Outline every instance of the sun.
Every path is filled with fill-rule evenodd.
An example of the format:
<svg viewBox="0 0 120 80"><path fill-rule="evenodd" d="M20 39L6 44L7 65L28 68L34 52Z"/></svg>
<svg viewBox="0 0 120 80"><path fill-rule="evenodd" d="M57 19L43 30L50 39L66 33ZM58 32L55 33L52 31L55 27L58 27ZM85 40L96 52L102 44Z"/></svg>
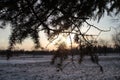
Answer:
<svg viewBox="0 0 120 80"><path fill-rule="evenodd" d="M60 38L62 43L63 42L66 44L67 48L71 49L70 48L72 47L73 48L78 46L78 44L74 42L74 34L71 34L67 36L65 36L61 34L59 38Z"/></svg>
<svg viewBox="0 0 120 80"><path fill-rule="evenodd" d="M57 50L60 44L61 45L63 42L66 46L66 49L69 49L74 48L78 46L78 44L74 42L74 36L76 35L73 34L67 35L63 33L59 34L59 35L56 39L56 36L54 40L53 38L53 40L48 42L48 44L44 47L50 50Z"/></svg>

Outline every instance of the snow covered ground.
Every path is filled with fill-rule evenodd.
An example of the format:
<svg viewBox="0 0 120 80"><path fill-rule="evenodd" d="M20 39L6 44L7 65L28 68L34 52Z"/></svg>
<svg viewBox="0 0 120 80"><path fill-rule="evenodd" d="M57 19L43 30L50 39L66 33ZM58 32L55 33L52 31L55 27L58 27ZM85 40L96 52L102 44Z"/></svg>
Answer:
<svg viewBox="0 0 120 80"><path fill-rule="evenodd" d="M23 56L13 57L9 60L5 60L5 58L4 57L0 57L0 80L120 80L120 56L116 55L112 56L100 56L100 63L103 67L104 71L103 73L101 72L98 66L90 61L89 62L89 57L86 57L84 61L80 64L79 64L75 62L75 66L74 67L72 63L70 63L66 66L62 72L57 72L56 69L55 65L50 65L50 61L52 56L47 56L41 55L43 56ZM66 63L68 63L67 61Z"/></svg>

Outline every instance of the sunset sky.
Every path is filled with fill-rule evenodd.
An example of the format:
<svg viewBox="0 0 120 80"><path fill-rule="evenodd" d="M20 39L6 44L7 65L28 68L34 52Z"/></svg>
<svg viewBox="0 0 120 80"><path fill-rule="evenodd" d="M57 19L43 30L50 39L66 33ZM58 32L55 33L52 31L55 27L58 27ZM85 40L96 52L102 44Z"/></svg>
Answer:
<svg viewBox="0 0 120 80"><path fill-rule="evenodd" d="M117 27L117 24L113 21L111 17L105 16L103 16L105 17L101 19L99 23L96 22L98 21L92 21L94 20L89 21L90 23L94 25L99 27L100 29L107 30L111 27L112 27ZM6 28L7 29L0 29L0 49L6 49L8 46L8 40L9 42L8 38L9 40L10 30L10 24L8 24ZM21 45L17 45L17 48L28 50L32 50L34 47L32 40L29 38L26 39L26 41L25 39ZM111 35L113 34L114 30L115 29L111 28L111 31L109 32L104 32L98 37L101 39L108 40L106 41L111 41ZM45 47L48 43L48 42L43 31L42 33L41 31L40 36L40 41L43 47ZM89 33L92 34L96 33L96 35L98 31L94 30L96 29L91 29ZM54 47L55 46L51 45L47 47L50 49L53 49ZM67 39L68 40L64 42L68 42L66 43L69 44L69 40Z"/></svg>

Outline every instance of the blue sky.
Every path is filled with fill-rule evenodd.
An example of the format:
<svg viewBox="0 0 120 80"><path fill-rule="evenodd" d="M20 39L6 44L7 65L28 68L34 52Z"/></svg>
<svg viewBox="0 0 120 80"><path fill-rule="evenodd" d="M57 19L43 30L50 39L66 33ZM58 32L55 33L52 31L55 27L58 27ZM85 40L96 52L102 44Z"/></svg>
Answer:
<svg viewBox="0 0 120 80"><path fill-rule="evenodd" d="M117 24L113 21L111 17L105 15L103 18L102 17L99 23L96 22L98 21L95 21L91 20L90 23L94 25L99 27L100 29L107 30L111 27L118 27L117 26ZM7 29L0 29L0 49L7 48L8 44L10 32L10 25L8 24L6 28ZM33 47L33 43L31 39L29 38L28 38L24 41L23 42L21 45L17 45L17 46L22 48L22 49L26 48L27 49L33 49L34 45ZM111 28L111 31L107 32L103 32L99 37L99 38L109 41L111 40L111 35L112 35L114 31L113 28ZM43 39L40 39L41 43L41 44L45 46L48 42L45 37L44 33L43 32L39 34L42 36L39 36ZM91 30L92 33L93 31L93 33L97 31Z"/></svg>

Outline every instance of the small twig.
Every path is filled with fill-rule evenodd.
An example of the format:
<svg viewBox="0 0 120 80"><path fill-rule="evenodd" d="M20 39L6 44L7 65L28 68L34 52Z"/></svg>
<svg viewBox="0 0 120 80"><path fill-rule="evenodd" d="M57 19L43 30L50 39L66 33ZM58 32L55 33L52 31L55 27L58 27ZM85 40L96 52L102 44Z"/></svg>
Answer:
<svg viewBox="0 0 120 80"><path fill-rule="evenodd" d="M83 33L85 34L90 30L91 26L90 25L89 27L86 31L86 32Z"/></svg>
<svg viewBox="0 0 120 80"><path fill-rule="evenodd" d="M55 40L59 37L59 33L56 38L55 38L47 44L45 48L46 48Z"/></svg>
<svg viewBox="0 0 120 80"><path fill-rule="evenodd" d="M111 30L111 28L108 30L103 30L93 25L92 25L85 20L85 22L86 24L95 28L100 31L105 32L107 32Z"/></svg>

